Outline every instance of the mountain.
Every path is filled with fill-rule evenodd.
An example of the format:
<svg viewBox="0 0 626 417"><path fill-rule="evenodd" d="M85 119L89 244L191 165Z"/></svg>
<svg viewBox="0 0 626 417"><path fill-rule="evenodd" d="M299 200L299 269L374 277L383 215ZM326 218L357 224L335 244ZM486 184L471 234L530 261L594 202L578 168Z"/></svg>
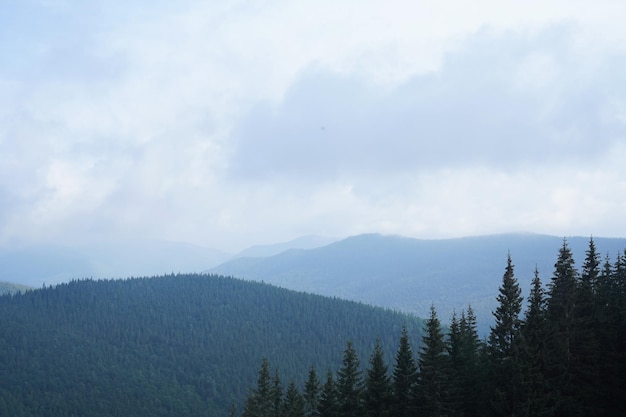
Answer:
<svg viewBox="0 0 626 417"><path fill-rule="evenodd" d="M236 255L237 258L242 257L266 257L275 255L291 249L312 249L327 245L338 240L339 239L322 236L314 235L307 235L287 242L265 245L256 245L246 249Z"/></svg>
<svg viewBox="0 0 626 417"><path fill-rule="evenodd" d="M26 291L27 290L32 289L32 287L6 282L0 282L0 295L7 294L12 294L18 292Z"/></svg>
<svg viewBox="0 0 626 417"><path fill-rule="evenodd" d="M56 245L42 245L5 248L0 248L0 280L35 287L40 287L82 278L116 278L134 276L145 276L177 272L198 272L206 269L208 265L216 265L228 259L232 256L214 249L178 242L147 240L125 241L83 245L77 247Z"/></svg>
<svg viewBox="0 0 626 417"><path fill-rule="evenodd" d="M318 248L307 250L290 250L267 258L240 258L228 261L210 270L213 273L225 274L252 280L262 281L286 288L353 300L413 313L427 318L431 304L435 305L444 322L448 321L453 311L462 311L470 303L475 310L481 330L485 334L492 321L492 312L496 305L496 297L506 265L507 252L511 252L515 273L526 296L536 265L544 284L548 283L552 275L558 251L564 238L535 234L509 234L437 240L426 240L375 234L366 234L352 237ZM593 238L599 253L608 253L613 257L626 247L626 238ZM583 262L589 239L584 237L568 237L567 241L579 266Z"/></svg>
<svg viewBox="0 0 626 417"><path fill-rule="evenodd" d="M292 379L302 385L302 376L313 365L322 379L328 369L338 369L347 340L351 340L365 367L375 339L379 337L388 361L394 357L403 324L407 327L414 347L421 341L423 322L415 317L358 303L291 291L264 284L211 275L169 275L160 277L117 280L82 280L0 297L0 416L43 415L50 417L80 415L93 417L118 415L135 417L227 415L232 404L241 405L257 379L257 371L263 357L278 367L285 384Z"/></svg>

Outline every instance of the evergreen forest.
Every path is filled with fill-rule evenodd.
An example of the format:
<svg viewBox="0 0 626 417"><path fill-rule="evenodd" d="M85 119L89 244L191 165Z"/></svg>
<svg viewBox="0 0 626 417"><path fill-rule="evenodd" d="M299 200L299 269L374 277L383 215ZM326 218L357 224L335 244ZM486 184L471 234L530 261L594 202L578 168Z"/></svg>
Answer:
<svg viewBox="0 0 626 417"><path fill-rule="evenodd" d="M427 320L385 309L217 275L185 274L118 280L79 280L34 290L3 294L0 298L0 416L178 416L309 417L379 416L394 417L448 416L623 416L626 404L626 250L613 257L600 254L591 238L582 264L577 268L566 239L558 251L554 268L545 279L537 269L525 299L517 279L512 254L507 256L489 333L483 336L478 333L476 316L470 305L443 322L433 304Z"/></svg>
<svg viewBox="0 0 626 417"><path fill-rule="evenodd" d="M119 280L79 280L44 288L0 296L0 416L90 416L150 417L163 416L227 416L232 405L244 402L249 387L255 382L258 359L263 357L280 364L283 375L299 383L298 374L303 365L326 369L338 366L345 339L351 339L360 350L369 350L374 343L373 336L380 337L385 348L391 352L405 325L412 330L414 344L419 342L423 322L415 317L358 303L287 290L264 284L214 275L170 275Z"/></svg>
<svg viewBox="0 0 626 417"><path fill-rule="evenodd" d="M626 411L626 250L612 262L609 256L601 258L591 238L583 264L577 269L566 240L559 250L552 275L544 286L537 268L525 303L515 274L513 261L509 253L497 299L498 303L488 337L480 339L472 307L451 317L448 328L444 328L433 305L420 344L413 349L406 328L401 334L393 361L387 362L379 339L365 358L360 358L351 340L346 341L341 364L335 371L311 368L302 371L307 380L300 386L295 380L283 381L279 372L271 373L270 360L262 358L256 382L241 409L241 417L333 417L550 416L569 417L625 415Z"/></svg>

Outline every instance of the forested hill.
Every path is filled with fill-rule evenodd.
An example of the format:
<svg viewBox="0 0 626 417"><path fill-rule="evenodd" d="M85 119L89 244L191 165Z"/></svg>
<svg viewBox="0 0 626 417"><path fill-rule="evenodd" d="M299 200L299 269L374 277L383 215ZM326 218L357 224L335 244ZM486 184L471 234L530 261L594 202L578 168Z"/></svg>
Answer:
<svg viewBox="0 0 626 417"><path fill-rule="evenodd" d="M351 340L360 355L369 355L378 336L389 359L395 354L403 323L407 325L413 344L418 345L421 339L422 322L414 317L353 302L285 290L268 285L212 275L171 275L149 278L103 281L83 280L0 297L0 416L11 416L173 416L228 415L231 404L240 404L256 381L256 369L262 356L278 366L285 380L293 378L298 382L301 371L313 365L321 373L337 367L347 340Z"/></svg>
<svg viewBox="0 0 626 417"><path fill-rule="evenodd" d="M210 270L210 272L266 282L286 288L359 301L412 313L421 317L428 317L430 307L434 302L442 319L449 320L453 311L462 311L469 303L475 311L481 333L485 335L493 321L498 287L508 252L512 255L523 294L528 295L536 266L543 280L549 280L554 270L554 260L563 242L563 237L534 234L508 234L437 240L426 240L403 237L368 234L351 237L316 249L287 251L275 256L263 258L243 258L232 260ZM594 238L599 254L614 257L626 247L626 238ZM584 259L589 237L568 237L567 241L577 262Z"/></svg>
<svg viewBox="0 0 626 417"><path fill-rule="evenodd" d="M23 285L6 282L0 282L0 295L8 293L13 293L23 291L25 291L33 288Z"/></svg>

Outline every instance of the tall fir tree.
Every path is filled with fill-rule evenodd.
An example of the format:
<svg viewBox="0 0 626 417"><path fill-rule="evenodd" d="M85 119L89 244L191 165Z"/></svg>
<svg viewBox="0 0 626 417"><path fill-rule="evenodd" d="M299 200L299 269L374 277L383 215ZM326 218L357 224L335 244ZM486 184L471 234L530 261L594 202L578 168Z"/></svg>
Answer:
<svg viewBox="0 0 626 417"><path fill-rule="evenodd" d="M320 398L320 384L315 367L311 366L309 372L308 377L305 383L304 391L305 409L305 417L318 417L319 415L318 407Z"/></svg>
<svg viewBox="0 0 626 417"><path fill-rule="evenodd" d="M576 396L576 390L574 385L573 358L572 344L574 340L574 312L577 295L577 272L572 254L565 238L559 252L552 279L549 285L547 304L547 317L550 328L547 347L548 381L553 392L555 412L555 416L580 416L584 415L581 404Z"/></svg>
<svg viewBox="0 0 626 417"><path fill-rule="evenodd" d="M388 368L384 360L384 354L381 345L380 339L377 339L369 361L369 367L366 374L364 395L363 408L363 415L367 417L389 417L391 404L391 384L388 372Z"/></svg>
<svg viewBox="0 0 626 417"><path fill-rule="evenodd" d="M418 361L419 365L418 376L416 387L416 408L420 414L435 417L446 416L450 409L449 363L443 331L434 306L431 306L431 313L426 325L425 331Z"/></svg>
<svg viewBox="0 0 626 417"><path fill-rule="evenodd" d="M540 277L538 268L535 267L534 274L528 299L528 304L522 325L523 346L520 352L522 359L522 369L525 374L526 389L523 407L525 415L534 416L551 416L549 389L545 378L546 368L546 340L548 336L548 331L546 317L546 307L545 292Z"/></svg>
<svg viewBox="0 0 626 417"><path fill-rule="evenodd" d="M336 385L337 389L337 395L338 417L360 417L362 410L362 398L363 384L360 367L359 359L351 341L348 341L343 356L342 365L338 372Z"/></svg>
<svg viewBox="0 0 626 417"><path fill-rule="evenodd" d="M273 407L273 416L280 416L283 408L283 395L282 384L280 376L278 369L276 369L275 372L272 383L272 388L271 392Z"/></svg>
<svg viewBox="0 0 626 417"><path fill-rule="evenodd" d="M571 351L572 359L572 384L579 402L585 415L590 417L603 414L599 406L601 393L598 387L599 383L599 366L600 352L598 328L599 322L598 318L597 287L600 274L600 260L592 237L590 238L585 260L582 266L582 270L576 288L576 295L573 310Z"/></svg>
<svg viewBox="0 0 626 417"><path fill-rule="evenodd" d="M282 403L281 417L305 417L305 401L302 395L297 388L295 383L292 379L289 384L285 393L285 397Z"/></svg>
<svg viewBox="0 0 626 417"><path fill-rule="evenodd" d="M335 383L332 371L328 370L326 380L321 390L318 406L318 413L319 417L338 417L338 396L336 383Z"/></svg>
<svg viewBox="0 0 626 417"><path fill-rule="evenodd" d="M521 341L521 321L520 317L522 303L521 290L514 274L514 266L509 252L507 259L507 264L497 298L498 306L494 312L495 324L491 329L489 340L489 348L494 395L491 403L496 415L505 415L510 416L519 414L524 397L523 388L523 376L520 364L519 349Z"/></svg>
<svg viewBox="0 0 626 417"><path fill-rule="evenodd" d="M268 358L263 358L259 371L256 389L253 390L249 395L246 401L242 415L244 417L274 417L274 399L272 382L270 374L270 368Z"/></svg>
<svg viewBox="0 0 626 417"><path fill-rule="evenodd" d="M478 416L482 414L479 403L481 396L482 373L484 371L479 364L479 350L481 346L481 342L478 333L476 316L470 304L465 312L462 312L459 324L460 338L461 345L459 351L461 359L462 367L459 371L460 375L461 408L465 417L471 417Z"/></svg>
<svg viewBox="0 0 626 417"><path fill-rule="evenodd" d="M403 326L395 359L395 363L392 375L392 386L393 390L392 407L392 415L395 417L409 417L414 414L412 395L417 378L417 367L415 361L406 326Z"/></svg>

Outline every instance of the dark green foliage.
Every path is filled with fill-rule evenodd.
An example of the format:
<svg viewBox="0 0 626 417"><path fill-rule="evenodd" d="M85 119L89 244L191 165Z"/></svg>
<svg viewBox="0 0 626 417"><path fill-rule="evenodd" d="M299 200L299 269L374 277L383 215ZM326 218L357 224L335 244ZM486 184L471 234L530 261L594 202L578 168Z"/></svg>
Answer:
<svg viewBox="0 0 626 417"><path fill-rule="evenodd" d="M418 412L422 415L437 417L447 415L450 411L450 399L449 358L446 351L446 345L441 325L436 313L435 306L431 306L431 315L427 323L418 362L419 367L415 398Z"/></svg>
<svg viewBox="0 0 626 417"><path fill-rule="evenodd" d="M359 359L351 341L348 341L344 352L342 365L338 372L336 386L338 398L337 403L338 417L358 417L361 415L362 403L363 382L362 380Z"/></svg>
<svg viewBox="0 0 626 417"><path fill-rule="evenodd" d="M386 417L390 416L391 399L391 383L389 378L387 365L385 364L383 351L378 338L370 358L365 383L363 406L363 415L367 417Z"/></svg>
<svg viewBox="0 0 626 417"><path fill-rule="evenodd" d="M337 404L338 400L338 395L337 390L332 371L328 371L326 381L323 386L321 391L318 411L320 417L338 417L338 408Z"/></svg>
<svg viewBox="0 0 626 417"><path fill-rule="evenodd" d="M557 257L553 276L549 288L549 296L547 306L547 316L550 327L547 341L548 353L548 368L547 372L548 382L555 391L555 411L557 416L570 416L583 415L582 408L577 397L574 382L574 373L573 369L574 363L573 350L575 314L575 305L577 297L577 287L578 273L574 266L575 262L565 239Z"/></svg>
<svg viewBox="0 0 626 417"><path fill-rule="evenodd" d="M417 379L417 368L413 354L407 327L403 326L396 355L392 378L393 391L392 406L392 415L398 417L406 417L412 415L412 411L413 407L411 403L413 389Z"/></svg>
<svg viewBox="0 0 626 417"><path fill-rule="evenodd" d="M305 384L304 392L305 408L305 417L316 417L320 414L318 410L320 398L320 384L315 367L312 366L309 371L309 374Z"/></svg>
<svg viewBox="0 0 626 417"><path fill-rule="evenodd" d="M264 357L259 372L259 374L256 389L249 395L244 408L243 417L271 417L275 415L274 410L275 406L274 401L274 395L275 391L270 376L269 361Z"/></svg>
<svg viewBox="0 0 626 417"><path fill-rule="evenodd" d="M522 369L524 373L525 390L522 408L524 412L523 415L534 416L545 416L551 414L549 392L549 388L545 378L547 367L546 363L547 359L546 342L548 335L548 330L546 316L545 294L539 274L536 268L528 301L528 305L522 326L522 347L520 351Z"/></svg>
<svg viewBox="0 0 626 417"><path fill-rule="evenodd" d="M489 346L492 390L494 395L491 400L495 415L519 415L525 397L522 367L520 359L521 333L521 321L520 317L522 304L521 290L515 277L513 264L509 253L507 260L507 264L497 299L499 304L494 314L496 323L492 329L489 338Z"/></svg>
<svg viewBox="0 0 626 417"><path fill-rule="evenodd" d="M170 275L161 277L108 281L82 280L12 295L0 296L0 407L11 411L6 416L43 415L38 410L46 410L45 416L53 417L73 414L93 417L123 415L140 417L217 415L227 416L233 404L243 405L249 389L258 379L258 359L265 356L270 363L278 364L283 377L303 385L302 364L307 363L323 369L335 368L341 363L338 357L347 339L352 340L356 349L370 350L373 335L379 335L384 349L394 350L403 323L407 323L418 341L421 322L413 317L356 303L289 291L262 284L209 275Z"/></svg>
<svg viewBox="0 0 626 417"><path fill-rule="evenodd" d="M298 390L294 381L292 380L289 384L286 392L284 402L282 405L282 417L305 417L305 401L302 395ZM275 414L276 417L280 414Z"/></svg>

